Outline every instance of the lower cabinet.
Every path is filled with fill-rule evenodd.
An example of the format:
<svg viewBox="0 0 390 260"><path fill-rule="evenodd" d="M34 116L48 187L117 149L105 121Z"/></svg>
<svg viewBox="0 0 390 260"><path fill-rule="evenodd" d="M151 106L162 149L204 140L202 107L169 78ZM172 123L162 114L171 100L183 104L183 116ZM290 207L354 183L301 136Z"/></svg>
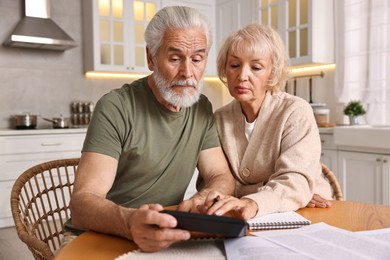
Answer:
<svg viewBox="0 0 390 260"><path fill-rule="evenodd" d="M336 144L334 142L333 134L326 134L322 133L320 134L321 146L322 144L321 156L320 161L324 164L338 177L338 153Z"/></svg>
<svg viewBox="0 0 390 260"><path fill-rule="evenodd" d="M337 145L334 141L334 137L332 133L320 133L320 137L322 146L321 158L321 162L328 166L335 174L340 184L345 200L379 204L390 205L390 154L385 151L378 152L369 148L363 147L347 147Z"/></svg>
<svg viewBox="0 0 390 260"><path fill-rule="evenodd" d="M390 205L390 169L389 165L390 161L390 155L368 153L360 152L338 151L338 178L344 195L344 199L350 201L355 201L379 204Z"/></svg>
<svg viewBox="0 0 390 260"><path fill-rule="evenodd" d="M60 130L61 132L57 134L53 134L53 130L46 134L42 134L39 130L29 130L24 134L5 134L0 132L0 167L1 171L0 176L0 227L14 226L10 205L10 194L15 181L24 171L37 164L52 160L70 158L76 158L81 156L81 150L85 137L85 129L80 129L80 131L69 130L70 133L66 133L66 130Z"/></svg>
<svg viewBox="0 0 390 260"><path fill-rule="evenodd" d="M338 153L336 150L322 149L321 156L321 162L327 166L336 176L338 179Z"/></svg>

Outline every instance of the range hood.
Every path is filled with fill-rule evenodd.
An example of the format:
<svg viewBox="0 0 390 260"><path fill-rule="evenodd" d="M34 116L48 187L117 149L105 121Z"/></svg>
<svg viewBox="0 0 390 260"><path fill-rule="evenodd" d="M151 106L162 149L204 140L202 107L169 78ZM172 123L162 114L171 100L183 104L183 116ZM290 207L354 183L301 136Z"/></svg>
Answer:
<svg viewBox="0 0 390 260"><path fill-rule="evenodd" d="M5 41L3 45L13 47L20 47L63 51L77 46L76 42L64 31L50 18L50 0L25 0L25 15L15 28L9 37Z"/></svg>

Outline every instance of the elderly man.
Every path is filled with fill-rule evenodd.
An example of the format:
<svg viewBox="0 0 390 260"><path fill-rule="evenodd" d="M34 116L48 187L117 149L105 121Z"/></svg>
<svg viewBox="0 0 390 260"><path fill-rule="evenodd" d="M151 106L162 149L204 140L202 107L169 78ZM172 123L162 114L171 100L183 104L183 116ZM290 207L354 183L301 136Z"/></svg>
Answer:
<svg viewBox="0 0 390 260"><path fill-rule="evenodd" d="M145 30L146 50L149 70L154 71L151 75L112 91L101 98L97 104L89 126L76 176L74 190L71 200L72 219L67 224L67 229L75 234L79 230L92 230L121 236L132 240L144 251L155 251L168 247L173 243L191 238L189 231L174 229L177 223L174 217L159 212L164 206L180 204L180 209L186 211L196 211L205 205L209 205L214 193L232 194L234 187L234 181L220 145L210 102L201 93L202 79L211 42L210 28L205 18L194 9L185 7L168 7L159 11ZM196 166L205 184L202 190L186 201L182 202L184 194L193 174Z"/></svg>

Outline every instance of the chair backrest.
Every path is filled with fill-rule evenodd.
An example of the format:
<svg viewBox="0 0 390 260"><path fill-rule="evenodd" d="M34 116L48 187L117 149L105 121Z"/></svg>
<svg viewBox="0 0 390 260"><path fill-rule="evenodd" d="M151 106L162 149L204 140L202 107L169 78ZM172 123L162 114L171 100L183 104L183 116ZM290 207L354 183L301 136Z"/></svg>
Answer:
<svg viewBox="0 0 390 260"><path fill-rule="evenodd" d="M11 209L18 236L25 243L36 259L53 259L55 250L59 249L61 245L61 241L64 231L64 224L66 220L70 218L69 202L71 194L73 190L74 176L79 162L79 158L67 159L51 161L37 165L27 170L17 178L12 189L11 196Z"/></svg>
<svg viewBox="0 0 390 260"><path fill-rule="evenodd" d="M335 175L326 165L322 163L322 172L324 176L325 177L326 177L330 184L332 188L333 192L333 198L336 200L343 200L343 194L340 186L336 176Z"/></svg>

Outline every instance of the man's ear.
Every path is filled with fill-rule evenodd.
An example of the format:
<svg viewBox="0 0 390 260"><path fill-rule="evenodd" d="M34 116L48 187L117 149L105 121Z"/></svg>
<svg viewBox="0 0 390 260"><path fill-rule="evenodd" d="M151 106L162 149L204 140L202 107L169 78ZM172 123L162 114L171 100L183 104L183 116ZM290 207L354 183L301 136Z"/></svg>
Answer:
<svg viewBox="0 0 390 260"><path fill-rule="evenodd" d="M152 56L148 47L146 47L146 51L147 59L148 67L150 71L154 71L154 64Z"/></svg>

